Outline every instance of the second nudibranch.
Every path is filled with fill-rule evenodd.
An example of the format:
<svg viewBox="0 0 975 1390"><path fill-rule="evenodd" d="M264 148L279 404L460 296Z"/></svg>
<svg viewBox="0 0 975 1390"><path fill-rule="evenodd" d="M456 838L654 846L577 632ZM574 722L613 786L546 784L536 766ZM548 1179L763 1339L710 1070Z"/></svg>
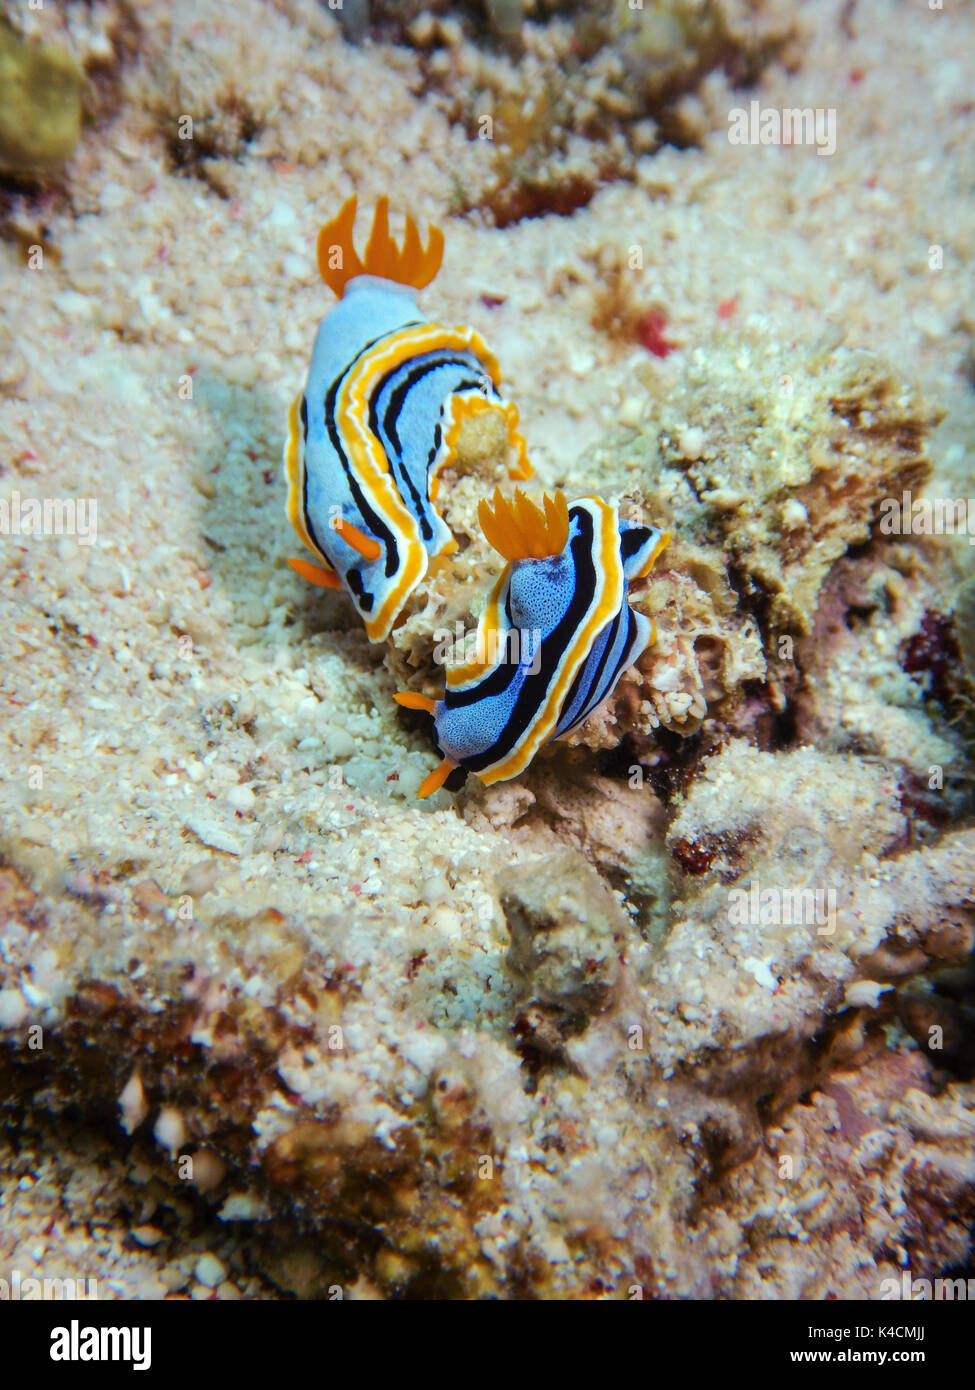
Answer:
<svg viewBox="0 0 975 1390"><path fill-rule="evenodd" d="M287 515L315 561L289 560L294 570L321 586L347 589L373 642L385 639L433 559L457 547L435 504L439 472L453 462L463 420L486 410L501 412L515 457L510 476L531 477L515 406L499 395L500 372L497 362L476 330L427 322L417 307L414 293L434 279L442 259L443 235L434 227L423 249L415 224L408 217L402 249L388 235L388 199L380 198L362 260L352 242L357 199L353 196L318 236L318 263L324 280L340 298L319 326L306 385L291 407L285 461L289 487Z"/></svg>
<svg viewBox="0 0 975 1390"><path fill-rule="evenodd" d="M408 691L395 696L402 705L431 712L443 763L423 781L418 794L423 798L438 790L455 767L462 766L488 784L514 777L525 769L542 745L576 728L612 693L620 676L655 638L653 623L628 605L628 582L646 577L670 536L658 529L619 519L617 508L597 497L584 497L569 506L561 492L544 499L544 511L518 491L511 502L496 491L493 506L482 500L478 511L486 538L508 562L478 623L475 661L448 669L444 697L436 701Z"/></svg>

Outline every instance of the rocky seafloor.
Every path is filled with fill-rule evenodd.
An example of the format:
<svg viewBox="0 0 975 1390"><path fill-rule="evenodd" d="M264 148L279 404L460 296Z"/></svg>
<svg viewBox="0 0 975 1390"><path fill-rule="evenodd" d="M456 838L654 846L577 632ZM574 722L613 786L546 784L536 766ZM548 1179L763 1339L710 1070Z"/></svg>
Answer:
<svg viewBox="0 0 975 1390"><path fill-rule="evenodd" d="M8 94L0 120L0 562L3 746L0 821L0 1275L97 1277L101 1298L880 1298L884 1279L970 1270L975 1203L975 549L964 535L890 534L880 524L887 498L968 498L975 405L971 94L975 9L756 0L456 4L178 3L75 3L13 14L0 31ZM314 266L317 229L351 192L444 227L445 266L420 301L430 318L475 325L496 351L537 472L532 487L602 494L670 531L671 545L633 599L658 633L602 710L513 781L414 799L435 758L427 721L392 703L402 685L439 694L434 633L475 620L497 563L477 525L476 502L506 476L502 443L472 428L439 499L460 548L418 591L389 644L371 646L345 597L310 591L290 569L281 457L286 413L330 297ZM835 110L836 148L730 143L728 112L751 103ZM13 497L96 502L98 526L48 536L14 524ZM783 922L782 894L809 894L817 913Z"/></svg>

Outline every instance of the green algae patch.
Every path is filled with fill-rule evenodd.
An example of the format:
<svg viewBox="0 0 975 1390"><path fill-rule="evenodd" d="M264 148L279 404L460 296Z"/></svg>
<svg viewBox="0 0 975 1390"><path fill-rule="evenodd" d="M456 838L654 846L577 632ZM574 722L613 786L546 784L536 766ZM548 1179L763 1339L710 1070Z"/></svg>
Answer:
<svg viewBox="0 0 975 1390"><path fill-rule="evenodd" d="M8 30L0 27L0 129L0 172L32 176L48 175L63 165L73 152L80 136L82 107L81 100L82 75L76 63L66 50L56 45L27 43Z"/></svg>

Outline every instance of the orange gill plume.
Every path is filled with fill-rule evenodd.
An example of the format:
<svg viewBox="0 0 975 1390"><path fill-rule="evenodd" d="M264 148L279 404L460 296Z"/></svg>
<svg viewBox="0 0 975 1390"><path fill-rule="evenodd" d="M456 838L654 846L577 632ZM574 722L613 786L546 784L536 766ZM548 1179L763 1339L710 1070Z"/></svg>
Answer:
<svg viewBox="0 0 975 1390"><path fill-rule="evenodd" d="M497 487L491 504L485 498L479 503L478 514L485 537L496 551L509 562L527 559L540 559L561 553L567 543L569 530L568 506L564 494L557 490L554 497L543 496L544 510L530 500L521 489L516 489L513 498L505 498Z"/></svg>

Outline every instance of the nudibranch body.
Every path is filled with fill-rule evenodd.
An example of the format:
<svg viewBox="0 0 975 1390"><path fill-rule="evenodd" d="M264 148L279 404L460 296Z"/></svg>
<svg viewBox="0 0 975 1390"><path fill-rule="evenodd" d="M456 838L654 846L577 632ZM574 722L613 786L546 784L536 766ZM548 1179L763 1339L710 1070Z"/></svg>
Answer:
<svg viewBox="0 0 975 1390"><path fill-rule="evenodd" d="M291 406L285 461L289 487L287 516L316 561L289 560L296 571L320 585L348 590L373 641L385 640L410 594L425 576L430 560L457 547L435 504L439 473L454 460L463 420L484 411L501 411L515 457L510 476L531 477L515 406L499 395L500 372L497 362L475 329L428 323L417 307L414 294L435 277L443 255L443 235L432 227L426 249L409 217L402 249L389 236L387 198L379 199L364 258L358 258L352 236L357 201L353 196L318 236L318 261L322 276L340 298L318 329L306 386Z"/></svg>
<svg viewBox="0 0 975 1390"><path fill-rule="evenodd" d="M461 765L488 784L518 776L545 742L571 732L609 696L622 673L655 637L651 620L628 606L628 582L647 575L670 537L658 529L619 519L617 508L596 497L585 497L568 506L562 493L544 499L544 512L518 491L512 503L496 492L493 509L484 501L478 510L486 537L508 562L478 623L475 661L449 668L441 701L406 692L396 695L400 704L432 712L443 763L423 782L418 795L427 796L439 788L453 769Z"/></svg>

